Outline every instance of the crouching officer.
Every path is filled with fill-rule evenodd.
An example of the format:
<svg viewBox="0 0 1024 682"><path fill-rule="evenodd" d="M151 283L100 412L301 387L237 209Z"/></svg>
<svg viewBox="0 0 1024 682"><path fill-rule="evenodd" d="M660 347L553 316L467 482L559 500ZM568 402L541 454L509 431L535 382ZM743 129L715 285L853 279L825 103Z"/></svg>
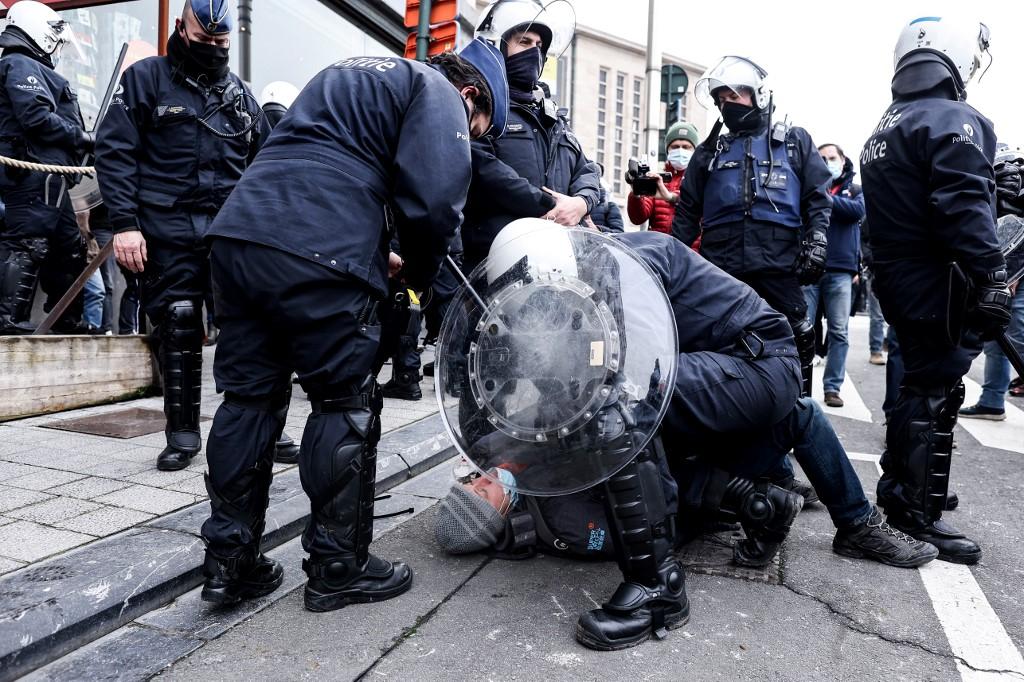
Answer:
<svg viewBox="0 0 1024 682"><path fill-rule="evenodd" d="M991 122L966 103L965 87L978 70L990 40L986 26L942 17L925 17L909 22L897 40L892 88L893 100L864 147L860 159L874 265L875 289L884 314L899 340L905 371L897 402L889 419L877 500L894 528L939 547L939 559L969 565L980 561L982 548L941 518L947 502L954 425L965 394L962 379L981 347L977 338L990 339L1010 322L1010 300L1005 262L996 237L996 182L992 163L997 143Z"/></svg>
<svg viewBox="0 0 1024 682"><path fill-rule="evenodd" d="M98 133L96 162L102 194L109 208L116 258L121 265L142 276L142 305L156 328L164 393L167 445L157 458L158 470L184 469L201 448L199 424L203 330L203 301L209 289L208 251L202 240L217 213L269 132L262 110L242 81L228 70L228 55L232 20L228 1L188 0L167 45L168 56L145 59L127 69Z"/></svg>
<svg viewBox="0 0 1024 682"><path fill-rule="evenodd" d="M470 179L470 138L504 127L508 98L500 53L476 40L458 55L449 52L435 57L429 65L394 57L349 57L329 67L309 81L209 229L215 308L221 333L214 370L218 390L226 394L214 420L207 449L211 516L201 527L206 546L204 601L228 603L269 593L282 583L282 566L259 553L270 489L274 439L281 426L277 407L294 371L313 405L302 439L299 460L301 480L312 506L304 535L307 609L320 612L394 597L409 589L414 575L407 565L383 560L368 553L372 536L377 446L383 398L371 372L381 333L377 311L388 291L388 245L396 233L406 256L400 276L413 290L425 290L437 272L459 223ZM423 174L424 158L445 172Z"/></svg>
<svg viewBox="0 0 1024 682"><path fill-rule="evenodd" d="M79 166L84 152L92 151L93 137L85 131L76 96L68 81L54 71L63 47L74 39L70 28L55 11L39 2L24 0L11 7L0 42L4 54L0 60L0 155L41 164ZM5 166L0 174L0 194L6 207L6 222L0 229L0 334L25 334L35 330L29 321L36 284L40 280L47 297L47 310L54 306L86 265L86 251L68 195L75 178ZM82 300L79 296L55 327L59 331L77 331L81 324Z"/></svg>
<svg viewBox="0 0 1024 682"><path fill-rule="evenodd" d="M750 286L776 310L784 314L794 330L802 368L804 395L810 395L814 344L814 329L806 318L806 303L800 285L817 283L825 271L826 237L832 201L825 185L831 176L806 130L772 122L772 94L765 81L767 73L748 58L729 56L705 73L696 86L696 96L707 107L717 106L730 134L718 135L721 125L717 124L708 140L698 146L690 162L679 193L671 233L686 244L693 244L703 229L700 253L713 263Z"/></svg>

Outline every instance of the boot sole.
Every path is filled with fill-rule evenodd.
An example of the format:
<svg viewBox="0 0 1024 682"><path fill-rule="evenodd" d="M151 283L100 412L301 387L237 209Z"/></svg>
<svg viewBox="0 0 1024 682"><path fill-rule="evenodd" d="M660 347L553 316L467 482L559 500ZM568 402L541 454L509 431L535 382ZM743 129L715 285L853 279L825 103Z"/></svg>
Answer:
<svg viewBox="0 0 1024 682"><path fill-rule="evenodd" d="M589 649L601 651L617 651L633 647L647 641L653 637L653 632L649 629L637 637L627 640L623 640L611 643L593 638L588 631L584 629L577 622L575 633L575 637L578 642ZM674 621L665 625L666 630L671 631L685 626L690 620L689 602L684 613L678 615Z"/></svg>
<svg viewBox="0 0 1024 682"><path fill-rule="evenodd" d="M978 563L982 557L982 552L979 548L978 552L967 555L950 555L941 553L937 556L937 560L944 561L950 563L966 565L974 565Z"/></svg>
<svg viewBox="0 0 1024 682"><path fill-rule="evenodd" d="M191 455L186 462L180 465L176 464L170 465L159 462L157 464L157 469L161 471L176 471L185 469L189 467L195 455Z"/></svg>
<svg viewBox="0 0 1024 682"><path fill-rule="evenodd" d="M283 574L280 578L270 583L263 585L247 587L234 594L229 594L222 590L215 590L204 587L200 596L202 601L222 605L229 605L237 603L244 600L253 599L265 596L273 592L281 586L283 582Z"/></svg>
<svg viewBox="0 0 1024 682"><path fill-rule="evenodd" d="M388 590L377 591L372 593L363 591L355 592L349 592L344 590L334 593L325 594L312 592L307 585L304 595L304 605L307 610L313 612L325 612L337 610L351 604L373 603L390 599L409 591L413 584L413 576L410 572L409 579L395 587Z"/></svg>
<svg viewBox="0 0 1024 682"><path fill-rule="evenodd" d="M937 553L907 561L899 562L891 560L853 548L845 547L837 547L833 544L833 552L842 556L858 559L872 560L885 565L902 568L916 568L928 563L940 556Z"/></svg>

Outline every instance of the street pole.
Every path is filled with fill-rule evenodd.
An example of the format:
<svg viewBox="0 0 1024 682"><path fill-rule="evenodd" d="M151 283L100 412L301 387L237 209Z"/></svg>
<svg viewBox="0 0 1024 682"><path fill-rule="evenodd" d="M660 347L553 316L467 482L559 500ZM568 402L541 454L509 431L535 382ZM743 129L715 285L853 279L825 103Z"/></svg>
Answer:
<svg viewBox="0 0 1024 682"><path fill-rule="evenodd" d="M649 0L649 18L648 23L647 46L646 84L647 100L647 111L644 142L648 160L654 168L656 164L659 150L657 148L660 130L661 74L661 53L656 48L656 38L655 31L658 0Z"/></svg>
<svg viewBox="0 0 1024 682"><path fill-rule="evenodd" d="M417 61L426 61L428 57L430 37L430 17L432 0L420 0L418 24L416 44L417 44L416 57Z"/></svg>
<svg viewBox="0 0 1024 682"><path fill-rule="evenodd" d="M253 0L239 0L238 7L239 35L239 77L247 83L251 83L252 60L251 55L251 43L252 21Z"/></svg>

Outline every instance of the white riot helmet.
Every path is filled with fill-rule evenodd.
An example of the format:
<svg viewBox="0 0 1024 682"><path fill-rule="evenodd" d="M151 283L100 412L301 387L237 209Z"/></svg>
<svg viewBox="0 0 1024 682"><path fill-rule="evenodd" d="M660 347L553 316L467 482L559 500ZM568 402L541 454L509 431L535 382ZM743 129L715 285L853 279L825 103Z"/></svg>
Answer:
<svg viewBox="0 0 1024 682"><path fill-rule="evenodd" d="M540 34L542 44L541 51L544 58L551 54L558 57L566 50L572 39L575 29L575 12L568 0L555 0L545 3L540 0L495 0L486 9L474 36L490 43L507 55L505 47L513 32L529 30Z"/></svg>
<svg viewBox="0 0 1024 682"><path fill-rule="evenodd" d="M486 266L487 284L492 285L507 273L521 271L520 275L528 274L534 279L549 277L578 277L578 271L575 253L567 228L540 218L522 218L509 223L497 235L491 245Z"/></svg>
<svg viewBox="0 0 1024 682"><path fill-rule="evenodd" d="M894 69L907 55L919 51L929 51L943 55L958 73L964 86L970 81L980 68L982 54L989 54L990 36L989 28L983 23L951 17L928 16L915 19L904 27L898 39L894 52Z"/></svg>
<svg viewBox="0 0 1024 682"><path fill-rule="evenodd" d="M52 8L33 0L23 0L13 5L7 15L7 25L17 27L44 53L50 56L55 65L64 44L71 43L76 45L71 27Z"/></svg>
<svg viewBox="0 0 1024 682"><path fill-rule="evenodd" d="M704 106L710 109L718 106L714 93L720 89L726 88L738 94L740 87L752 91L755 106L763 112L769 105L772 94L766 83L767 74L765 70L748 58L737 56L726 56L715 66L707 70L697 82L694 90L697 100Z"/></svg>
<svg viewBox="0 0 1024 682"><path fill-rule="evenodd" d="M259 100L260 106L264 107L269 104L277 104L282 106L286 109L290 108L300 91L293 84L283 81L276 81L267 85L262 91Z"/></svg>

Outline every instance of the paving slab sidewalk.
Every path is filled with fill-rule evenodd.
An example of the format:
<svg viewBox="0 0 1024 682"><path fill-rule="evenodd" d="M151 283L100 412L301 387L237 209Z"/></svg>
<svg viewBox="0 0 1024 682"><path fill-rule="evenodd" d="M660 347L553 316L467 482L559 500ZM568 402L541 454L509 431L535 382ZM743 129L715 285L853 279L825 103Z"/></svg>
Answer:
<svg viewBox="0 0 1024 682"><path fill-rule="evenodd" d="M162 398L156 397L1 423L0 428L0 575L24 568L50 557L149 522L207 499L203 477L207 465L202 452L185 471L163 472L155 468L156 457L165 444L163 432L126 439L105 437L52 429L46 426L70 419L121 411L132 407L162 410ZM423 381L423 400L416 402L386 399L382 421L385 434L438 412L431 379ZM221 401L212 381L213 348L204 349L204 378L201 415L212 418ZM285 430L298 442L311 405L296 385ZM202 421L201 430L205 441L213 421ZM388 380L391 367L384 367L380 381ZM296 467L275 465L276 474Z"/></svg>

